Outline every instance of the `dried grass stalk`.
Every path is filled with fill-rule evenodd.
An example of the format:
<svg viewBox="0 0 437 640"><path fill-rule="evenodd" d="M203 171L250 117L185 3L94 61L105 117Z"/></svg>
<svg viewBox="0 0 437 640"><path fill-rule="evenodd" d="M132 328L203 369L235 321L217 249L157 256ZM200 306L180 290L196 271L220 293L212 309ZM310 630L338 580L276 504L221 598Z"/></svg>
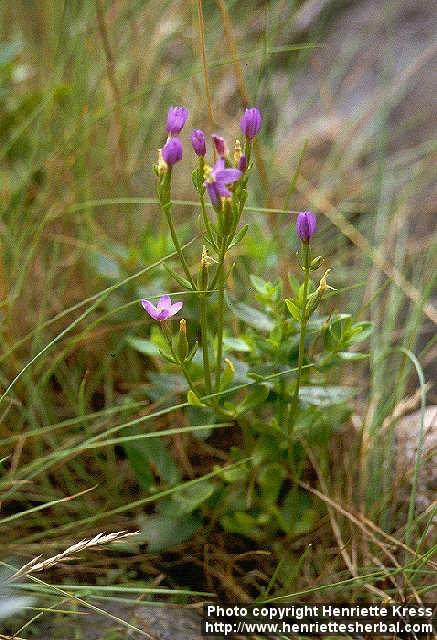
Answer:
<svg viewBox="0 0 437 640"><path fill-rule="evenodd" d="M66 561L71 560L73 555L79 552L98 546L107 544L134 536L140 532L129 532L121 531L107 534L101 533L90 539L84 539L66 549L62 552L45 560L39 561L42 555L36 557L24 565L15 573L9 579L8 581L40 571L44 570L57 564L62 561Z"/></svg>

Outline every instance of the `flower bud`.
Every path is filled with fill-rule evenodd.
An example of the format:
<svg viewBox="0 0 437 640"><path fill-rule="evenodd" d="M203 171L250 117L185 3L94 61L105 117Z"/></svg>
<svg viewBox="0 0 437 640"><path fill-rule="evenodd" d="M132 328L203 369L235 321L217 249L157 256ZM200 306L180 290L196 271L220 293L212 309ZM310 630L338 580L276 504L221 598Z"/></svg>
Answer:
<svg viewBox="0 0 437 640"><path fill-rule="evenodd" d="M208 267L212 260L207 254L207 250L205 246L203 247L198 275L197 283L199 291L203 292L207 291L208 285Z"/></svg>
<svg viewBox="0 0 437 640"><path fill-rule="evenodd" d="M317 222L315 214L310 211L306 211L298 214L296 225L296 230L297 234L302 241L303 242L308 242L314 234L316 230L317 226Z"/></svg>
<svg viewBox="0 0 437 640"><path fill-rule="evenodd" d="M260 111L256 108L246 108L244 113L240 121L241 129L242 131L248 139L252 139L256 136L259 131L261 127L262 121L262 117Z"/></svg>
<svg viewBox="0 0 437 640"><path fill-rule="evenodd" d="M186 323L185 319L181 319L179 325L179 333L177 346L178 356L181 362L184 362L188 354L189 348L187 337L186 328Z"/></svg>
<svg viewBox="0 0 437 640"><path fill-rule="evenodd" d="M244 174L247 169L247 159L245 155L242 155L239 160L238 166L239 170Z"/></svg>
<svg viewBox="0 0 437 640"><path fill-rule="evenodd" d="M184 107L178 106L176 107L170 107L168 111L166 128L167 132L171 135L178 135L183 128L188 117L188 110Z"/></svg>
<svg viewBox="0 0 437 640"><path fill-rule="evenodd" d="M222 158L228 155L228 150L227 146L223 137L219 136L216 134L212 134L212 139L216 150L219 156Z"/></svg>
<svg viewBox="0 0 437 640"><path fill-rule="evenodd" d="M322 256L318 256L313 259L312 260L310 264L310 270L313 271L317 270L321 265L324 261L324 259Z"/></svg>
<svg viewBox="0 0 437 640"><path fill-rule="evenodd" d="M236 139L234 147L234 164L237 168L239 166L239 162L242 155L242 151L241 142L237 139Z"/></svg>
<svg viewBox="0 0 437 640"><path fill-rule="evenodd" d="M199 156L203 157L206 153L206 147L205 136L203 131L199 129L194 129L191 136L192 146L195 153Z"/></svg>
<svg viewBox="0 0 437 640"><path fill-rule="evenodd" d="M164 161L167 165L172 166L178 162L182 159L183 151L182 143L178 137L173 137L168 140L164 146L161 151L162 157Z"/></svg>

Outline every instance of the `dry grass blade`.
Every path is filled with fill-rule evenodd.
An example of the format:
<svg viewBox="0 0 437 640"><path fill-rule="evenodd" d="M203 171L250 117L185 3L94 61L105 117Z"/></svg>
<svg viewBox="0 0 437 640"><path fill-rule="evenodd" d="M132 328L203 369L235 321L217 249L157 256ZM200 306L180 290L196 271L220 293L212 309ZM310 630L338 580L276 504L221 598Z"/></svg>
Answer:
<svg viewBox="0 0 437 640"><path fill-rule="evenodd" d="M299 480L299 485L331 506L336 510L347 518L363 531L366 535L374 539L369 530L369 529L378 534L396 547L401 548L416 558L421 558L420 554L410 547L381 529L370 520L361 514L356 515L345 509L335 501L309 485L305 482ZM437 564L430 559L426 559L427 564L437 570Z"/></svg>
<svg viewBox="0 0 437 640"><path fill-rule="evenodd" d="M45 560L39 562L41 554L23 566L14 574L9 579L8 581L40 571L53 566L62 561L67 561L72 559L73 554L98 546L108 544L133 536L138 535L139 532L129 532L121 531L107 534L101 533L97 534L94 538L82 540L66 549L62 552Z"/></svg>

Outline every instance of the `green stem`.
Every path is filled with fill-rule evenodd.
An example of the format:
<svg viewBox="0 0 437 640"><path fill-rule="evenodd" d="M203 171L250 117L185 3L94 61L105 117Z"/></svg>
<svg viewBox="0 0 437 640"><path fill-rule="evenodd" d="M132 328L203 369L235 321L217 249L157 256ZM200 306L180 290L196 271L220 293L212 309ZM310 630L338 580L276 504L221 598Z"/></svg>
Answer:
<svg viewBox="0 0 437 640"><path fill-rule="evenodd" d="M206 236L211 243L214 244L214 238L211 226L206 209L204 195L205 194L199 191L199 197L201 206L202 218L205 228Z"/></svg>
<svg viewBox="0 0 437 640"><path fill-rule="evenodd" d="M205 229L207 237L212 244L214 244L214 237L212 229L205 205L205 197L204 199L205 192L205 188L201 185L199 180L199 185L198 190L203 222ZM200 178L204 177L203 176L204 168L204 158L200 156L199 161L199 167L198 169Z"/></svg>
<svg viewBox="0 0 437 640"><path fill-rule="evenodd" d="M217 352L216 369L215 386L217 393L220 389L222 357L223 353L223 334L224 312L224 301L225 279L225 266L226 240L223 236L220 249L218 271L219 269L218 294L218 314L217 337Z"/></svg>
<svg viewBox="0 0 437 640"><path fill-rule="evenodd" d="M299 402L299 394L301 382L303 365L305 353L305 342L308 319L307 314L307 302L311 260L310 257L310 247L309 242L302 243L304 255L304 282L302 306L298 360L298 367L296 384L288 418L288 434L289 452L291 452L293 433L295 422L295 418Z"/></svg>
<svg viewBox="0 0 437 640"><path fill-rule="evenodd" d="M169 168L164 179L162 189L158 191L161 207L166 217L172 239L174 245L183 269L193 290L196 288L187 263L183 254L181 246L178 239L172 216L172 206L170 193L171 175L171 169Z"/></svg>
<svg viewBox="0 0 437 640"><path fill-rule="evenodd" d="M197 395L199 395L195 387L191 377L186 367L183 362L181 362L178 356L174 351L171 336L168 330L168 326L164 320L160 325L161 330L168 344L171 354L181 368L184 375L191 390Z"/></svg>
<svg viewBox="0 0 437 640"><path fill-rule="evenodd" d="M212 389L210 364L209 359L208 336L207 302L206 297L202 294L200 297L201 326L202 344L203 364L205 383L207 394L211 393Z"/></svg>

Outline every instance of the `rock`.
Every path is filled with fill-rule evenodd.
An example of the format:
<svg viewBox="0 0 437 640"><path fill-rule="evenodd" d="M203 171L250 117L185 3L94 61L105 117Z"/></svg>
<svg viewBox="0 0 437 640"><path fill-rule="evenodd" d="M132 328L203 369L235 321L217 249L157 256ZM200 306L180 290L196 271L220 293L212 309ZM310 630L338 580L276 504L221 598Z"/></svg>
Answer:
<svg viewBox="0 0 437 640"><path fill-rule="evenodd" d="M201 615L200 611L177 606L137 605L126 605L106 602L102 604L97 600L93 600L92 604L142 630L143 635L105 615L83 608L78 613L83 615L68 615L53 617L48 617L35 628L32 637L36 640L65 640L70 637L79 640L146 640L148 636L150 640L208 640L212 636L201 636ZM220 640L219 636L214 636L216 640Z"/></svg>
<svg viewBox="0 0 437 640"><path fill-rule="evenodd" d="M422 463L418 478L416 501L416 507L419 512L425 511L435 500L437 488L437 466L436 462L437 444L437 406L430 406L425 409L424 424L424 432L422 452ZM420 410L416 412L400 419L396 428L397 456L397 474L402 477L406 475L412 480L414 472L417 448L420 436Z"/></svg>

